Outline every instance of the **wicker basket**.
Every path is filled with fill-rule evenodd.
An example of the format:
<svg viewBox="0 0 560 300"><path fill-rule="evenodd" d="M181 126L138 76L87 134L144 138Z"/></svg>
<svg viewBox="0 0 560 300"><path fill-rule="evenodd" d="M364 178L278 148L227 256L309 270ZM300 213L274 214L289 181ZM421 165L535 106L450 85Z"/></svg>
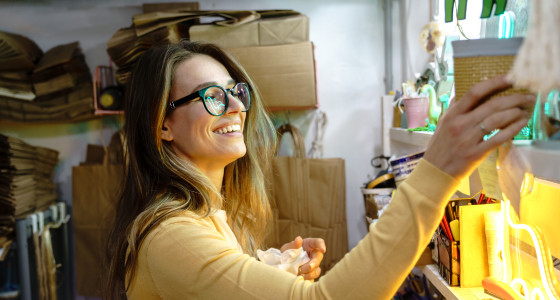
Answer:
<svg viewBox="0 0 560 300"><path fill-rule="evenodd" d="M523 38L501 39L488 38L490 39L466 40L456 41L452 42L454 54L454 74L456 99L461 99L471 86L477 83L493 77L499 75L507 74L513 65L517 52L523 42ZM521 93L526 95L529 91L525 89L512 88L495 95L500 96Z"/></svg>

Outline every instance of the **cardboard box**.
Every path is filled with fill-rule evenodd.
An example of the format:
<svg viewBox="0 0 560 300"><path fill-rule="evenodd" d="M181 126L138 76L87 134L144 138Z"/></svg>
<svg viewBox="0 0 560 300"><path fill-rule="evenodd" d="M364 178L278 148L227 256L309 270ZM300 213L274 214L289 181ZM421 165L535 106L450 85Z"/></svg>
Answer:
<svg viewBox="0 0 560 300"><path fill-rule="evenodd" d="M264 18L251 22L235 26L223 26L210 24L194 25L189 28L189 39L195 41L201 41L213 43L226 48L273 45L295 43L309 41L309 20L307 16L299 14L290 16L271 18Z"/></svg>
<svg viewBox="0 0 560 300"><path fill-rule="evenodd" d="M315 68L313 50L313 44L309 42L298 43L270 46L265 46L234 48L228 49L237 59L246 70L258 88L265 106L270 110L303 109L317 108L318 104L316 93L316 85Z"/></svg>
<svg viewBox="0 0 560 300"><path fill-rule="evenodd" d="M193 41L198 41L212 43L225 48L255 46L259 46L259 37L258 32L259 22L251 22L237 26L225 26L205 24L203 25L194 25L189 28L189 39Z"/></svg>

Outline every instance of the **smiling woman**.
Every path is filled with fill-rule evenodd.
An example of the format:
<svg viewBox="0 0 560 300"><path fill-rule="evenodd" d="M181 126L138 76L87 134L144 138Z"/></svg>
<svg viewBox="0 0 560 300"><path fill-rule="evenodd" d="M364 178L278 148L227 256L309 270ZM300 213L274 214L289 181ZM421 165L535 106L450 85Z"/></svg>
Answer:
<svg viewBox="0 0 560 300"><path fill-rule="evenodd" d="M440 220L447 201L457 188L459 181L470 173L491 150L514 136L528 121L523 109L534 104L534 98L516 95L486 99L510 86L501 76L476 85L456 105L452 105L441 120L428 148L415 169L400 185L388 208L362 241L319 281L313 282L321 273L320 264L326 249L323 239L297 237L279 249L283 255L302 248L310 258L289 272L257 260L257 252L262 246L271 215L265 182L276 141L276 133L259 98L258 90L242 68L225 52L215 46L184 41L177 44L155 47L143 54L137 62L128 82L125 105L125 132L128 155L127 174L109 244L110 269L107 278L107 299L390 299L424 250ZM484 120L486 125L502 130L486 142L477 124Z"/></svg>
<svg viewBox="0 0 560 300"><path fill-rule="evenodd" d="M203 100L188 102L180 106L174 105L175 109L170 109L163 123L161 138L169 143L176 154L194 164L206 174L212 174L211 179L216 187L220 188L222 184L224 166L244 156L246 152L245 143L243 139L243 129L247 112L247 105L240 101L239 94L240 86L245 87L246 83L235 83L224 66L208 55L198 54L177 65L174 76L175 80L170 93L170 98L175 100L171 104L179 102L184 95L194 100ZM238 91L237 96L232 96L234 88ZM232 92L226 94L223 87ZM240 99L248 101L248 97Z"/></svg>

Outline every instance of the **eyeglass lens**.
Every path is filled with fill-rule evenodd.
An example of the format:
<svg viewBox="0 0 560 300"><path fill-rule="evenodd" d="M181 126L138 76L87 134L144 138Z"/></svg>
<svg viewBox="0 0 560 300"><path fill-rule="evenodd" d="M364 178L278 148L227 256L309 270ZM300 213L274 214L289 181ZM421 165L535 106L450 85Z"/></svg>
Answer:
<svg viewBox="0 0 560 300"><path fill-rule="evenodd" d="M210 87L205 91L204 96L204 100L206 107L211 114L218 116L223 114L227 108L226 103L226 97L225 90L220 87ZM250 105L250 96L247 85L239 83L233 89L228 91L232 96L242 104L242 111L247 111Z"/></svg>

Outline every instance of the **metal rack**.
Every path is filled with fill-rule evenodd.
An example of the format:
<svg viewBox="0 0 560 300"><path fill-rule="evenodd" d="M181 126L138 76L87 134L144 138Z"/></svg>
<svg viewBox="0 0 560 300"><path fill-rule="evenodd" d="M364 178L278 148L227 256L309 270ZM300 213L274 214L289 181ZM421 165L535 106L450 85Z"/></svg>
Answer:
<svg viewBox="0 0 560 300"><path fill-rule="evenodd" d="M35 232L43 230L44 226L49 226L53 228L57 228L61 230L62 241L58 241L62 246L62 258L63 256L62 266L65 285L61 296L65 299L71 299L71 284L70 259L68 235L68 221L70 217L66 211L66 204L63 202L59 202L43 211L33 213L25 218L17 219L15 231L16 235L16 245L17 261L20 290L20 299L25 300L32 300L32 280L28 247L28 240Z"/></svg>

